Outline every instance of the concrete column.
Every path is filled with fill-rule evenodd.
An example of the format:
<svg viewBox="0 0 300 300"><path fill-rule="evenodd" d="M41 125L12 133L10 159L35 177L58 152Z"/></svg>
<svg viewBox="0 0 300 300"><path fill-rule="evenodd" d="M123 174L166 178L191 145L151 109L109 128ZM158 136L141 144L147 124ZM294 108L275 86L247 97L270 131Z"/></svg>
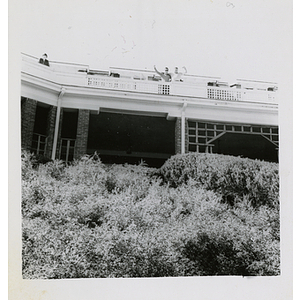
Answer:
<svg viewBox="0 0 300 300"><path fill-rule="evenodd" d="M89 120L90 114L89 110L81 110L80 108L78 115L77 135L76 136L75 150L74 157L76 159L78 159L85 154L86 154L87 150L88 133L89 127Z"/></svg>
<svg viewBox="0 0 300 300"><path fill-rule="evenodd" d="M21 145L22 149L29 150L31 149L33 132L34 128L35 118L36 113L37 101L30 99L27 98L26 100L22 102L21 111Z"/></svg>
<svg viewBox="0 0 300 300"><path fill-rule="evenodd" d="M61 135L63 120L63 113L64 109L62 108L61 107L59 118L59 126L58 131L57 144L55 157L57 158L59 157L60 145Z"/></svg>
<svg viewBox="0 0 300 300"><path fill-rule="evenodd" d="M53 146L52 150L52 154L51 159L54 160L55 160L55 156L57 147L58 139L58 135L60 119L60 114L62 98L65 92L65 90L66 89L62 88L60 93L59 94L57 103L56 120L54 134Z"/></svg>

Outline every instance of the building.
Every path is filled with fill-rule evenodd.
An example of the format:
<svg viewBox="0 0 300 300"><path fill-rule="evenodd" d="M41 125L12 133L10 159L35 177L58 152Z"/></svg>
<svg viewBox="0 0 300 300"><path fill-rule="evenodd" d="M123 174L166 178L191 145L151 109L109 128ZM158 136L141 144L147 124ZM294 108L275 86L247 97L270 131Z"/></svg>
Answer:
<svg viewBox="0 0 300 300"><path fill-rule="evenodd" d="M159 166L173 154L191 152L205 152L235 155L272 161L277 161L279 144L277 88L276 83L242 80L238 80L231 84L222 81L218 78L185 74L181 82L164 82L154 71L116 68L111 68L107 71L91 70L88 65L50 61L50 66L39 63L39 59L22 53L21 84L21 140L22 148L50 158L68 161L78 158L85 154L93 154L96 150L104 163L136 163L142 160L150 165Z"/></svg>

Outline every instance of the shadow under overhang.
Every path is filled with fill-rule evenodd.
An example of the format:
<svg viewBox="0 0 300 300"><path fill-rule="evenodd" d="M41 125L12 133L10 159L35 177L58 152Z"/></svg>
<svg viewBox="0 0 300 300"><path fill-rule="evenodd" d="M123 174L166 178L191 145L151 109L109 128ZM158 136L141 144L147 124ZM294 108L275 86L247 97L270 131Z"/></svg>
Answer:
<svg viewBox="0 0 300 300"><path fill-rule="evenodd" d="M168 120L175 120L175 117L170 115L169 113L165 112L145 111L136 110L120 109L113 108L99 107L98 111L93 110L93 111L90 112L93 114L98 114L102 112L105 113L113 113L122 114L133 115L144 116L161 117L165 118Z"/></svg>

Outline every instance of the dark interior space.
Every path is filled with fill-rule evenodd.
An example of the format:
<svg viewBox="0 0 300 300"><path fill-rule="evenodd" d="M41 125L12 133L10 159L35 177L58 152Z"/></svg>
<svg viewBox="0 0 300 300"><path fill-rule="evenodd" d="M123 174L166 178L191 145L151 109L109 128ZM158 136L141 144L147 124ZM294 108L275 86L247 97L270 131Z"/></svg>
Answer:
<svg viewBox="0 0 300 300"><path fill-rule="evenodd" d="M167 159L168 158L156 158L136 156L114 155L104 155L100 153L101 154L98 153L102 162L105 164L109 165L116 164L122 164L141 165L139 164L145 165L149 167L159 168L160 167L164 164ZM95 153L90 151L90 152L87 153L91 155Z"/></svg>
<svg viewBox="0 0 300 300"><path fill-rule="evenodd" d="M256 135L236 133L226 133L214 142L213 152L216 153L228 155L232 155L251 158L254 159L258 159L273 162L278 162L278 154L276 149L277 147L269 141L260 135Z"/></svg>
<svg viewBox="0 0 300 300"><path fill-rule="evenodd" d="M77 130L78 114L78 110L68 111L64 110L63 113L62 127L61 136L62 138L75 139L76 139Z"/></svg>
<svg viewBox="0 0 300 300"><path fill-rule="evenodd" d="M36 110L36 114L34 126L34 133L42 134L43 135L47 135L47 126L49 110L49 107L41 106L37 105Z"/></svg>
<svg viewBox="0 0 300 300"><path fill-rule="evenodd" d="M90 114L88 145L88 153L98 152L103 162L108 163L127 163L138 164L142 160L150 166L161 166L167 158L174 154L175 148L175 121L168 121L165 117L143 116L114 113L108 113L102 112L99 114Z"/></svg>

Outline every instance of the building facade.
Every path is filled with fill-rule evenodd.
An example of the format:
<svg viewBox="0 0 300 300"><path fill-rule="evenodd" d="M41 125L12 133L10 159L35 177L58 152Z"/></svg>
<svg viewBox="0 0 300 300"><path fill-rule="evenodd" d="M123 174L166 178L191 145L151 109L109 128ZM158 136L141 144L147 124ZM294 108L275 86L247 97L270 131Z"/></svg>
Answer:
<svg viewBox="0 0 300 300"><path fill-rule="evenodd" d="M50 61L49 66L39 63L39 59L22 53L21 86L21 148L49 158L70 161L79 158L83 155L97 152L103 162L112 163L136 163L142 160L150 165L158 166L171 156L178 153L197 152L205 152L235 155L272 161L277 161L279 144L277 87L275 83L239 80L231 84L220 81L220 78L185 74L181 81L165 82L153 71L116 68L112 68L108 71L91 70L88 65L56 62Z"/></svg>

